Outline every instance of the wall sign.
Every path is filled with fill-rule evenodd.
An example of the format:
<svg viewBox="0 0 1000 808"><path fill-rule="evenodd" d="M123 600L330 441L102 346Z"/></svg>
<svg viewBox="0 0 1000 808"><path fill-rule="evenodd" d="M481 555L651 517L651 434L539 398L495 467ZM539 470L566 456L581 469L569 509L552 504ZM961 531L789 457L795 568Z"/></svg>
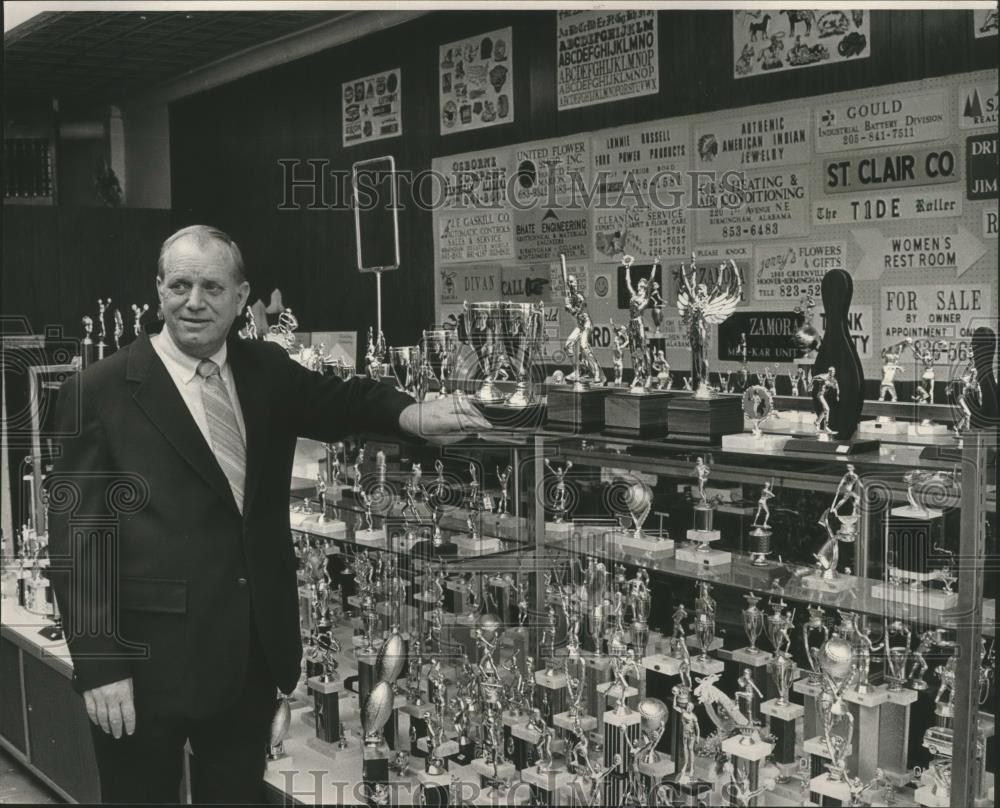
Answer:
<svg viewBox="0 0 1000 808"><path fill-rule="evenodd" d="M958 91L958 97L959 125L961 129L967 129L987 127L996 127L998 122L998 82L994 80L959 86Z"/></svg>
<svg viewBox="0 0 1000 808"><path fill-rule="evenodd" d="M401 135L402 131L401 98L401 70L396 68L342 84L342 138L344 147Z"/></svg>
<svg viewBox="0 0 1000 808"><path fill-rule="evenodd" d="M959 216L962 212L962 195L959 189L929 189L913 191L901 191L897 193L878 193L850 196L836 196L813 203L813 225L841 225L862 222L877 222L915 219L919 220Z"/></svg>
<svg viewBox="0 0 1000 808"><path fill-rule="evenodd" d="M514 209L515 235L515 257L517 261L528 262L557 260L561 252L569 259L584 259L588 257L590 248L589 211L568 209L560 207L548 208L535 207L526 211Z"/></svg>
<svg viewBox="0 0 1000 808"><path fill-rule="evenodd" d="M705 124L695 129L695 149L698 168L735 169L752 169L778 165L783 166L808 162L811 156L810 139L810 113L807 108L768 114L758 114L725 122Z"/></svg>
<svg viewBox="0 0 1000 808"><path fill-rule="evenodd" d="M983 234L984 238L997 240L998 236L998 210L995 205L992 209L988 208L983 210Z"/></svg>
<svg viewBox="0 0 1000 808"><path fill-rule="evenodd" d="M733 37L734 77L739 78L870 57L870 13L865 10L778 10L773 8L760 11L733 11Z"/></svg>
<svg viewBox="0 0 1000 808"><path fill-rule="evenodd" d="M863 251L863 256L854 273L855 280L873 280L881 278L883 273L895 270L918 270L929 276L940 278L942 272L950 276L953 272L960 277L985 254L984 244L960 223L955 234L933 234L915 233L886 235L876 228L861 229L853 231L854 238Z"/></svg>
<svg viewBox="0 0 1000 808"><path fill-rule="evenodd" d="M739 306L747 306L751 297L751 288L754 281L752 266L753 247L750 243L739 244L697 245L694 250L698 272L694 283L705 283L711 287L719 280L719 266L732 260L742 273L743 283L743 292ZM689 266L690 256L683 261L672 262L664 265L664 278L662 279L663 297L667 306L676 307L680 286L679 271L682 265Z"/></svg>
<svg viewBox="0 0 1000 808"><path fill-rule="evenodd" d="M497 299L501 286L501 267L497 265L472 265L441 270L440 301L445 304L460 304L464 301L487 301Z"/></svg>
<svg viewBox="0 0 1000 808"><path fill-rule="evenodd" d="M874 155L869 154L839 159L826 160L823 165L824 189L827 193L835 193L953 182L958 180L960 160L957 146L952 145L925 149L906 150Z"/></svg>
<svg viewBox="0 0 1000 808"><path fill-rule="evenodd" d="M501 149L473 153L446 158L436 158L432 164L438 184L416 189L430 202L445 207L480 208L502 207L506 201L510 156L508 151Z"/></svg>
<svg viewBox="0 0 1000 808"><path fill-rule="evenodd" d="M659 89L657 14L655 10L630 9L618 11L597 11L559 10L557 16L557 87L558 109L562 110L657 93Z"/></svg>
<svg viewBox="0 0 1000 808"><path fill-rule="evenodd" d="M690 126L685 122L661 121L652 123L618 128L599 133L592 138L594 188L603 204L616 204L625 196L648 199L652 197L658 205L665 206L672 201L671 191L685 188L683 173L690 168L691 161L689 152Z"/></svg>
<svg viewBox="0 0 1000 808"><path fill-rule="evenodd" d="M589 187L590 173L590 136L581 136L514 146L511 151L511 169L514 174L510 187L513 192L513 202L521 209L534 205L551 207L559 200L570 200L576 189Z"/></svg>
<svg viewBox="0 0 1000 808"><path fill-rule="evenodd" d="M873 320L873 306L852 304L848 313L848 328L850 336L855 345L861 359L865 360L873 356L872 339L874 325ZM827 327L826 320L826 314L820 300L819 315L819 329L824 333Z"/></svg>
<svg viewBox="0 0 1000 808"><path fill-rule="evenodd" d="M512 27L503 29L439 46L439 95L440 135L514 122L514 115Z"/></svg>
<svg viewBox="0 0 1000 808"><path fill-rule="evenodd" d="M985 284L962 284L930 286L887 286L880 289L882 345L898 342L907 337L952 340L969 340L976 327L990 324L992 301L995 297L995 289Z"/></svg>
<svg viewBox="0 0 1000 808"><path fill-rule="evenodd" d="M755 300L799 302L806 294L820 300L820 287L823 276L832 269L845 269L847 250L845 241L834 241L820 242L773 243L758 245L755 252Z"/></svg>
<svg viewBox="0 0 1000 808"><path fill-rule="evenodd" d="M898 145L946 138L950 132L950 118L947 91L943 89L917 95L895 95L885 87L873 91L859 93L860 99L844 103L818 107L814 110L816 134L815 141L816 153L823 153L867 149L873 147Z"/></svg>
<svg viewBox="0 0 1000 808"><path fill-rule="evenodd" d="M971 136L966 139L966 162L967 196L970 200L998 199L998 142L998 132Z"/></svg>
<svg viewBox="0 0 1000 808"><path fill-rule="evenodd" d="M551 280L549 276L549 269L547 265L535 265L523 267L503 267L501 271L500 299L527 302L547 301L552 299Z"/></svg>
<svg viewBox="0 0 1000 808"><path fill-rule="evenodd" d="M650 262L657 257L682 256L689 252L689 212L684 209L661 209L645 205L625 209L598 209L594 211L594 261L604 263L620 261L625 254L630 254L639 261Z"/></svg>
<svg viewBox="0 0 1000 808"><path fill-rule="evenodd" d="M503 210L483 210L457 213L442 213L438 219L438 251L440 263L445 264L501 259L513 257L512 235L513 231L510 212Z"/></svg>
<svg viewBox="0 0 1000 808"><path fill-rule="evenodd" d="M802 322L802 316L792 311L771 311L738 311L718 326L718 359L723 360L742 360L741 348L742 334L746 336L748 362L770 362L789 363L803 354L794 337Z"/></svg>
<svg viewBox="0 0 1000 808"><path fill-rule="evenodd" d="M699 241L714 242L753 239L766 239L805 235L808 231L808 172L802 168L749 173L727 177L727 184L716 182L706 184L700 189L697 234Z"/></svg>

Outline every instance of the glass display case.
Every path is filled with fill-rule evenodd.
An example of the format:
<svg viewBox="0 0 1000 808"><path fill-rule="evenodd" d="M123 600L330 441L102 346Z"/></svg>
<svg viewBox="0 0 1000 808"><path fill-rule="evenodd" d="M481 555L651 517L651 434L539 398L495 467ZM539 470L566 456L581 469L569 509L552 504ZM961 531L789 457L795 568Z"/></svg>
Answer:
<svg viewBox="0 0 1000 808"><path fill-rule="evenodd" d="M443 449L371 439L313 450L293 489L292 520L301 559L303 629L309 667L296 714L328 716L333 702L340 711L336 730L316 722L290 733L284 747L296 747L295 733L310 735L309 753L292 752L268 777L281 792L279 772L317 765L316 750L334 742L343 777L359 779L369 799L414 789L424 800L459 801L464 786L518 804L855 804L992 805L994 583L989 576L996 512L993 450L978 433L967 434L960 452L929 459L904 436L876 452L841 458L827 453L768 451L533 430L498 432ZM323 677L350 685L357 669L358 715L352 720L343 691L323 708ZM402 658L381 714L375 689L386 674L388 649ZM335 654L326 638L341 633Z"/></svg>

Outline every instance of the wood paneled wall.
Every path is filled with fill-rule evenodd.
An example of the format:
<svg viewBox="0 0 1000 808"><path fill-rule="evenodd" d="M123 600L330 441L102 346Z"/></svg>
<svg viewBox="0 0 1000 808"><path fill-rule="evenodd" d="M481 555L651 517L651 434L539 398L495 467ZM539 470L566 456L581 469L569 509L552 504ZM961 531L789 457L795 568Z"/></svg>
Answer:
<svg viewBox="0 0 1000 808"><path fill-rule="evenodd" d="M333 170L349 171L353 161L393 153L401 170L427 170L433 157L626 123L827 93L996 66L995 40L974 40L970 11L873 11L870 59L738 80L732 78L732 12L675 11L659 13L660 92L654 96L557 113L555 93L556 12L438 12L399 27L175 103L171 109L172 197L176 212L187 222L205 221L228 229L243 247L255 293L263 297L280 285L305 330L366 330L374 321L374 279L355 272L353 219L349 209L279 211L283 190L279 159L328 159ZM437 78L438 45L509 25L513 26L515 121L511 124L445 136L439 136ZM403 267L386 277L384 293L385 330L389 343L412 343L433 317L433 247L430 214L408 204L400 223ZM340 83L392 67L402 68L403 136L345 149L341 147Z"/></svg>

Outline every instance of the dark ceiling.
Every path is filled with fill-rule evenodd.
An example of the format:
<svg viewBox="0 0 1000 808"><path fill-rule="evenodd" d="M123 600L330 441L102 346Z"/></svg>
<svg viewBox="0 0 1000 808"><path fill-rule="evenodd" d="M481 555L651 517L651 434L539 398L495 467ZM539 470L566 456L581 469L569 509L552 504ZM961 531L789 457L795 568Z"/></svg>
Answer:
<svg viewBox="0 0 1000 808"><path fill-rule="evenodd" d="M4 34L5 97L9 100L47 99L57 97L70 103L111 102L234 53L331 20L345 12L275 11L245 12L48 12L35 16Z"/></svg>

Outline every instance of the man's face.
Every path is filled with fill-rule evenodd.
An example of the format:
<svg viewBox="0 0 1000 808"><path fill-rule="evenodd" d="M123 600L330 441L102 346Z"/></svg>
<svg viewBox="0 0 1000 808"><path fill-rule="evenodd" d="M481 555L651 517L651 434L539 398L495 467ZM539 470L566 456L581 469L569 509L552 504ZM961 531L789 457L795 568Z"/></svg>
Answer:
<svg viewBox="0 0 1000 808"><path fill-rule="evenodd" d="M157 278L157 289L166 326L173 340L184 353L199 358L208 358L223 345L233 323L245 305L249 294L249 283L237 281L229 252L221 244L211 243L201 248L194 238L183 238L172 245L168 254L163 278Z"/></svg>

